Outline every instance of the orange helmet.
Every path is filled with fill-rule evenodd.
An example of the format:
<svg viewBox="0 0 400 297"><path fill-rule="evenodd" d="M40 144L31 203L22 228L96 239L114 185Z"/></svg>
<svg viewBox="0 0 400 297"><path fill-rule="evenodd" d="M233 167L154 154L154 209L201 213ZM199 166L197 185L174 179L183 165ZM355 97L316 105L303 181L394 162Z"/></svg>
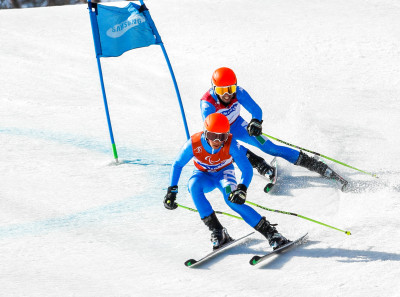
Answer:
<svg viewBox="0 0 400 297"><path fill-rule="evenodd" d="M204 122L204 129L210 132L219 133L228 133L230 129L230 126L228 118L224 115L220 113L214 113L207 116Z"/></svg>
<svg viewBox="0 0 400 297"><path fill-rule="evenodd" d="M227 117L220 113L214 113L207 116L204 122L204 131L206 139L213 141L218 141L223 142L227 140L228 140L229 133L230 127L229 121Z"/></svg>
<svg viewBox="0 0 400 297"><path fill-rule="evenodd" d="M222 67L215 70L212 76L212 82L213 86L217 86L219 87L235 85L237 84L237 79L235 74L233 70L229 68L225 67Z"/></svg>
<svg viewBox="0 0 400 297"><path fill-rule="evenodd" d="M215 94L222 96L226 93L230 94L231 95L235 93L236 93L237 85L237 81L235 73L231 69L226 67L222 67L214 71L214 72L212 76L212 86Z"/></svg>

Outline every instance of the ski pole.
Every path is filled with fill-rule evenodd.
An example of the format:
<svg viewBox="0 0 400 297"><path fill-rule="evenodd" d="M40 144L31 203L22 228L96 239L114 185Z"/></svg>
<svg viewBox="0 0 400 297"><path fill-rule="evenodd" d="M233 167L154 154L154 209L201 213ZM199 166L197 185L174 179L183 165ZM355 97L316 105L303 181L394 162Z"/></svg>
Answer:
<svg viewBox="0 0 400 297"><path fill-rule="evenodd" d="M347 235L351 235L351 232L349 231L345 231L332 226L326 224L301 215L295 213L277 210L271 209L257 204L249 201L246 201L248 204L261 208L268 211L280 213L290 215L296 216L310 221L327 227L343 232Z"/></svg>
<svg viewBox="0 0 400 297"><path fill-rule="evenodd" d="M232 217L243 220L243 218L227 213L219 211L215 211L215 213L220 214L226 215ZM197 211L199 210L195 209L185 206L178 204L177 203L178 207L179 207L195 212L199 212Z"/></svg>
<svg viewBox="0 0 400 297"><path fill-rule="evenodd" d="M379 178L376 174L364 171L349 165L334 159L316 152L294 145L264 133L261 134L263 135L270 138L287 145L304 151L311 153L324 158L332 161L347 167L358 171L372 176L372 177Z"/></svg>

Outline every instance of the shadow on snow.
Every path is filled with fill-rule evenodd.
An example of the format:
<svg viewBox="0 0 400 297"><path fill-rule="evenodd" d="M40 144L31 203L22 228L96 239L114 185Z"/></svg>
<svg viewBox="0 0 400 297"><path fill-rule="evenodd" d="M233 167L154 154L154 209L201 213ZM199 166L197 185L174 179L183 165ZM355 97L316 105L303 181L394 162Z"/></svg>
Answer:
<svg viewBox="0 0 400 297"><path fill-rule="evenodd" d="M347 263L370 262L377 261L400 261L400 254L386 252L365 250L354 250L338 248L305 248L311 245L318 244L318 241L307 241L307 242L282 254L275 256L259 265L255 267L263 269L280 269L293 258L336 258L336 262ZM268 243L264 240L250 238L245 241L218 255L199 266L195 269L208 269L219 262L228 261L230 256L239 255L248 255L249 262L253 255L262 255L271 250L268 246ZM254 248L251 247L260 244L264 244L266 249ZM229 266L229 261L224 264Z"/></svg>

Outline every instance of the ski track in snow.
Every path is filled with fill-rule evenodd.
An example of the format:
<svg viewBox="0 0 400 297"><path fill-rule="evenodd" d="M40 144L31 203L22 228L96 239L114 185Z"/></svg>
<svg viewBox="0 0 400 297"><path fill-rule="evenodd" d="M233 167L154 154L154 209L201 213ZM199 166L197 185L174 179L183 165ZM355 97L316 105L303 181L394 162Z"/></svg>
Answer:
<svg viewBox="0 0 400 297"><path fill-rule="evenodd" d="M30 129L10 128L0 128L0 133L15 135L19 136L23 136L55 142L61 144L68 145L72 145L76 147L90 150L109 155L112 154L111 145L107 146L102 142L97 141L75 135L58 133L46 131ZM137 165L150 166L148 165L167 166L173 165L169 163L163 164L163 160L157 160L156 157L148 154L146 154L147 159L135 159L138 155L142 155L140 150L136 150L131 148L122 147L118 147L118 151L124 156L128 158L132 157L133 159L120 161L123 162Z"/></svg>
<svg viewBox="0 0 400 297"><path fill-rule="evenodd" d="M117 216L127 213L131 213L139 211L142 206L134 202L142 197L129 197L127 199L80 212L62 217L47 219L47 220L23 224L0 227L0 238L30 235L35 236L55 230L60 229L69 229L80 228L89 224L95 224L99 222L110 220ZM0 128L0 133L27 137L49 141L65 145L75 146L77 148L95 151L105 154L110 154L110 149L103 144L86 138L71 135L42 131L31 129L7 128ZM171 166L171 164L162 164L162 160L156 160L148 155L150 162L142 159L121 160L121 164L130 164L151 167L147 170L154 170L151 166ZM138 155L137 151L121 147L120 152L126 157Z"/></svg>

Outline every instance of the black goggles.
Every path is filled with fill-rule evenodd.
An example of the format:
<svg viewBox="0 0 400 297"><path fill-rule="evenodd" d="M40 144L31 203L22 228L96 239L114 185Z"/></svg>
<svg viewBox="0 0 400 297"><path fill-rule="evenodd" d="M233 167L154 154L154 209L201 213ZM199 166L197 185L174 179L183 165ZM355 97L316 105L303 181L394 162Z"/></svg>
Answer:
<svg viewBox="0 0 400 297"><path fill-rule="evenodd" d="M205 137L207 140L214 141L224 142L228 140L229 134L229 132L225 133L218 133L212 132L205 130L204 133L205 133Z"/></svg>

